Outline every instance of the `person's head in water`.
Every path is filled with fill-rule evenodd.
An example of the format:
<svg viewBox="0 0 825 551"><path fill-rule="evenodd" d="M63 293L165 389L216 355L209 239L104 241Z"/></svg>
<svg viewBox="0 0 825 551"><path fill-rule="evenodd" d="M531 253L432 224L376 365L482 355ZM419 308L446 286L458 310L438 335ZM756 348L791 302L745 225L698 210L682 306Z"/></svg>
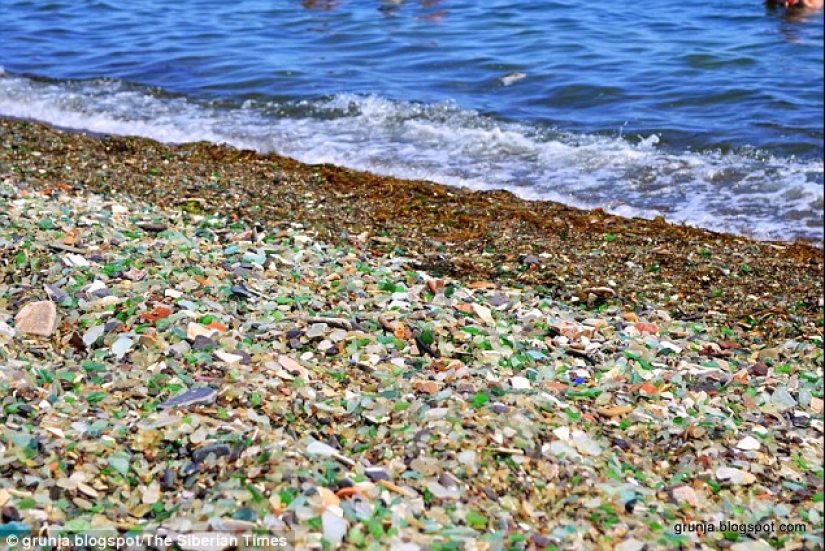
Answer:
<svg viewBox="0 0 825 551"><path fill-rule="evenodd" d="M821 9L823 6L823 0L784 0L784 4L786 9Z"/></svg>

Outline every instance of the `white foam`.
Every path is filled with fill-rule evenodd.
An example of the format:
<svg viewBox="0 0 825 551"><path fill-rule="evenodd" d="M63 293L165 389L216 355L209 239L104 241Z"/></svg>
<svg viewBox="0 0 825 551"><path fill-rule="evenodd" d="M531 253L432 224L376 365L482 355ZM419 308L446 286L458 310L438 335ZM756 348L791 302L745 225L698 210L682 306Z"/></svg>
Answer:
<svg viewBox="0 0 825 551"><path fill-rule="evenodd" d="M775 158L756 151L748 154L722 154L718 152L673 152L660 147L655 134L635 144L619 137L570 134L551 129L491 120L449 102L427 105L394 101L375 96L340 95L324 100L283 103L248 101L232 109L165 95L112 80L64 83L46 83L0 73L0 115L44 121L55 125L112 134L139 135L174 143L203 140L263 151L274 151L310 163L331 163L405 178L424 179L475 189L507 189L525 198L551 200L585 208L602 207L617 214L650 218L661 215L674 222L771 239L802 237L823 241L823 161Z"/></svg>

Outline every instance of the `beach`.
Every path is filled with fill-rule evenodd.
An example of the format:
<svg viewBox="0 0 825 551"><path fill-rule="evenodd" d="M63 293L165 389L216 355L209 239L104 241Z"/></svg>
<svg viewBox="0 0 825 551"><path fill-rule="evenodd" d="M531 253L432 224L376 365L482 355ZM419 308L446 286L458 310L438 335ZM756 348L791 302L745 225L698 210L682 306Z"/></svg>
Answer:
<svg viewBox="0 0 825 551"><path fill-rule="evenodd" d="M521 199L505 191L474 192L421 181L406 181L207 143L168 145L142 138L92 135L16 120L1 120L0 129L0 390L5 425L0 443L0 534L20 537L48 526L49 535L212 534L221 549L234 537L282 533L298 548L489 549L666 549L695 544L704 549L793 549L822 547L823 252L813 244L754 241L737 236Z"/></svg>

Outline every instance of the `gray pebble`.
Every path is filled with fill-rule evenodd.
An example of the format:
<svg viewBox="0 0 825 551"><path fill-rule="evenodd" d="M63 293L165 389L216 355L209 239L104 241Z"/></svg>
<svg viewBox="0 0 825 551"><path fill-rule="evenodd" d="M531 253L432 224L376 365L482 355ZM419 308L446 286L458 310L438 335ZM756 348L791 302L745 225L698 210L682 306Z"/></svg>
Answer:
<svg viewBox="0 0 825 551"><path fill-rule="evenodd" d="M211 454L218 458L231 455L231 448L227 444L220 442L213 442L215 443L210 443L196 450L192 453L192 460L197 463L199 463L203 461Z"/></svg>
<svg viewBox="0 0 825 551"><path fill-rule="evenodd" d="M198 404L206 404L214 402L218 393L215 389L208 387L199 387L190 389L175 397L159 405L159 409L166 409L176 407L183 407Z"/></svg>
<svg viewBox="0 0 825 551"><path fill-rule="evenodd" d="M376 482L380 480L385 480L389 481L390 477L386 471L382 468L378 467L370 467L365 469L364 473L371 481Z"/></svg>

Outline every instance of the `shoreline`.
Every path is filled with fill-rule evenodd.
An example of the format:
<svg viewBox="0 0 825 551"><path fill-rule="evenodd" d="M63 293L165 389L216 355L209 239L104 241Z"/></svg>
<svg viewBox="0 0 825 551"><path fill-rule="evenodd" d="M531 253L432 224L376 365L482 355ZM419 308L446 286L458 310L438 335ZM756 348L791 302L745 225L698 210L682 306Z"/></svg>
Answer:
<svg viewBox="0 0 825 551"><path fill-rule="evenodd" d="M1 170L36 188L50 188L55 180L74 188L111 194L124 193L156 204L196 212L217 212L256 224L289 221L303 224L331 243L352 242L384 254L395 251L416 259L422 268L469 282L478 279L507 284L541 285L554 299L583 305L606 302L588 289L611 287L610 299L633 311L666 307L677 319L726 319L730 325L745 324L761 330L765 338L822 334L823 251L812 243L755 241L745 237L666 223L663 219L626 219L600 210L586 211L552 202L523 200L506 191L472 191L424 181L407 181L329 165L307 165L289 158L207 143L168 145L146 138L90 134L30 121L0 119Z"/></svg>
<svg viewBox="0 0 825 551"><path fill-rule="evenodd" d="M0 344L0 536L67 535L79 540L170 534L180 543L208 531L215 550L253 533L288 537L297 549L617 549L790 549L822 545L823 367L821 309L811 277L823 264L811 247L766 245L659 224L620 220L550 204L523 205L506 193L471 194L420 182L403 182L203 144L168 147L146 140L64 134L39 125L0 123ZM706 281L690 286L694 274L729 278L727 311L714 305L687 315L669 292L704 293ZM757 296L740 294L769 284L777 267L785 290L760 317L743 317ZM492 233L479 253L438 237L476 230ZM636 271L631 267L652 254L660 269ZM724 275L721 260L737 262L738 270ZM496 249L524 245L522 256ZM614 275L622 264L634 280Z"/></svg>

